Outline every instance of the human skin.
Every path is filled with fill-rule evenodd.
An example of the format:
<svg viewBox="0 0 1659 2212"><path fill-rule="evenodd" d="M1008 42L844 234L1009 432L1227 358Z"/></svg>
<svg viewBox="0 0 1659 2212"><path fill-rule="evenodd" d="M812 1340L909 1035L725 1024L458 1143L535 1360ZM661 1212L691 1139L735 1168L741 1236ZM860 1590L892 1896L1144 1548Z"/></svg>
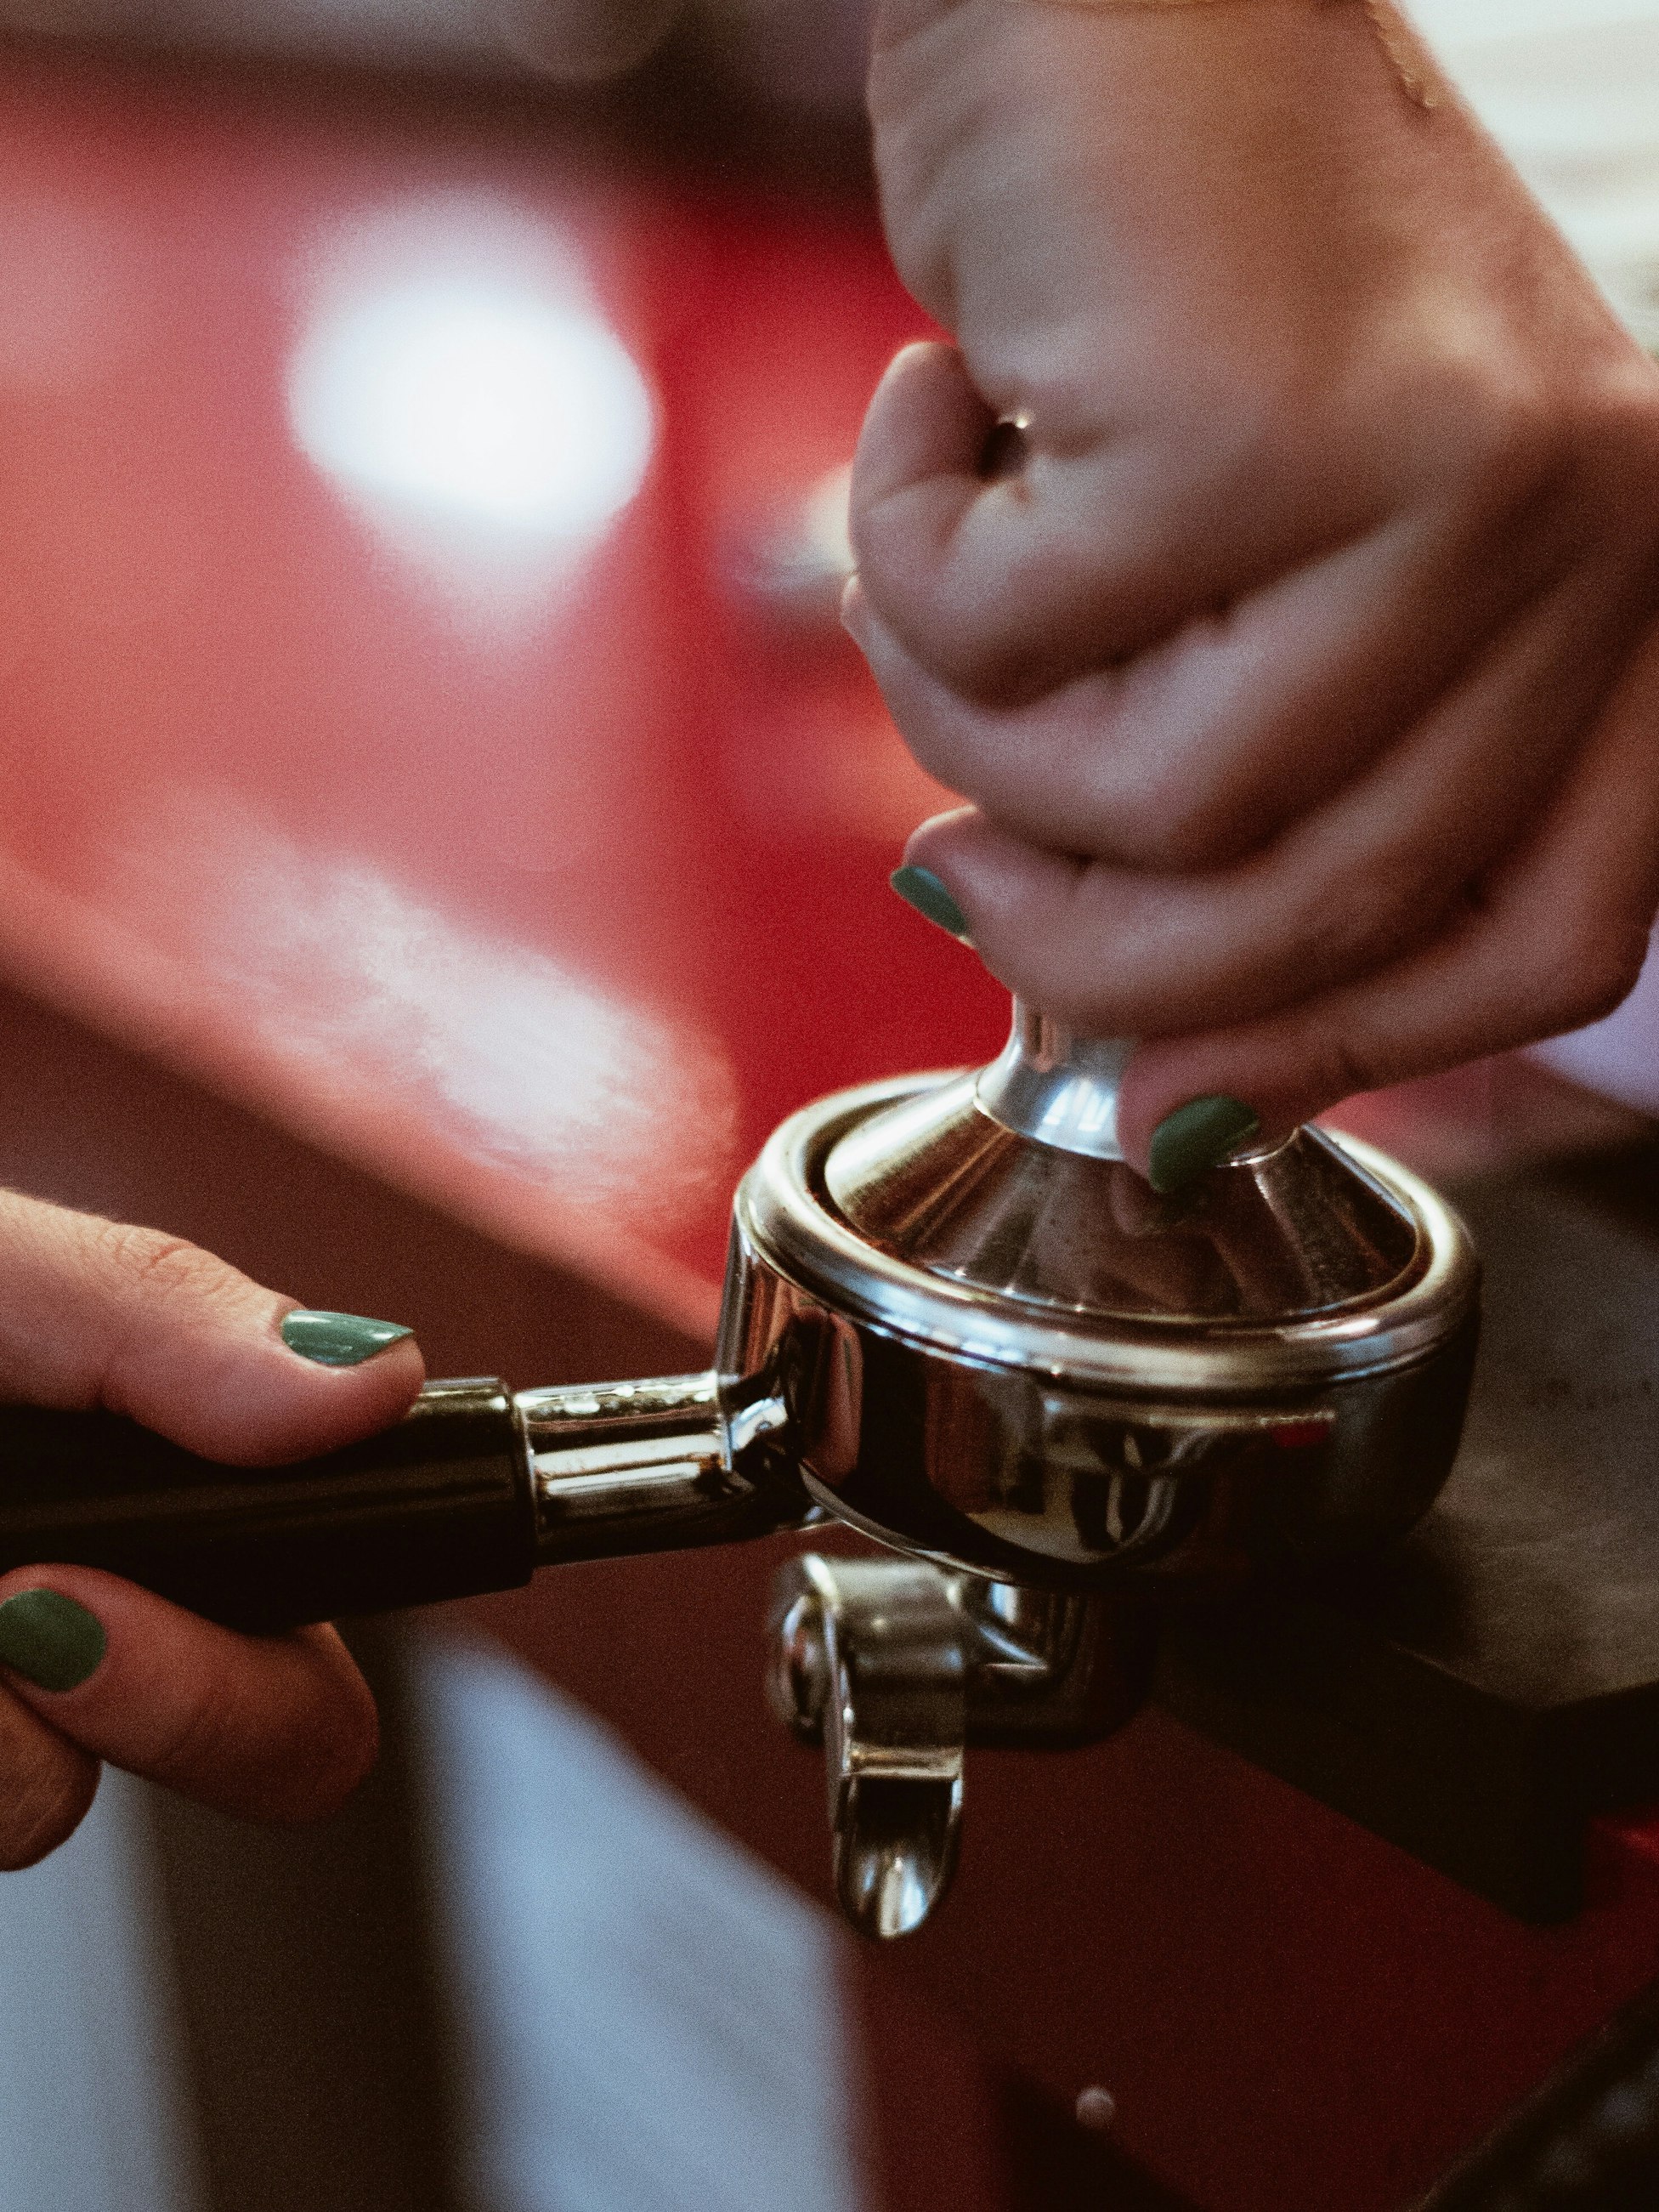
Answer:
<svg viewBox="0 0 1659 2212"><path fill-rule="evenodd" d="M103 1658L79 1686L55 1692L0 1668L0 1869L30 1865L66 1839L90 1805L104 1759L234 1814L276 1822L304 1821L336 1809L373 1764L377 1736L374 1700L336 1632L324 1626L258 1638L237 1635L100 1571L48 1562L0 1575L0 1629L6 1602L25 1591L51 1590L88 1609L105 1634ZM75 1213L13 1194L0 1194L0 1401L122 1412L193 1450L239 1465L278 1462L327 1449L380 1430L404 1412L424 1380L421 1353L407 1334L355 1366L319 1366L288 1348L279 1328L297 1302L258 1285L221 1261L178 1239Z"/></svg>
<svg viewBox="0 0 1659 2212"><path fill-rule="evenodd" d="M1347 1095L1570 1028L1609 1012L1637 977L1659 891L1659 371L1618 324L1569 250L1451 90L1427 111L1407 96L1358 0L1219 0L1188 7L1063 5L1054 0L884 0L876 30L870 93L884 218L900 274L955 343L908 348L877 392L856 457L848 619L916 756L969 805L919 830L905 854L948 886L988 966L1015 991L1089 1031L1141 1038L1125 1080L1120 1127L1136 1164L1170 1109L1212 1092L1245 1102L1271 1135ZM1012 465L985 471L987 433L1010 420L1024 428Z"/></svg>

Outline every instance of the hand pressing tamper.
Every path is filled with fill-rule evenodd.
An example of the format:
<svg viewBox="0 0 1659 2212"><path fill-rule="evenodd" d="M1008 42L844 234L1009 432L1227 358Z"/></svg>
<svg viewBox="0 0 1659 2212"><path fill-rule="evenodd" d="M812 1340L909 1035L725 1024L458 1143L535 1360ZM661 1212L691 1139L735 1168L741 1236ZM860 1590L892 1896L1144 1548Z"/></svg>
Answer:
<svg viewBox="0 0 1659 2212"><path fill-rule="evenodd" d="M856 1925L880 1936L917 1927L945 1889L955 1859L965 1742L1078 1743L1117 1726L1139 1703L1159 1600L1361 1553L1404 1533L1450 1471L1474 1356L1479 1269L1462 1224L1422 1182L1369 1149L1305 1128L1160 1199L1121 1160L1115 1133L1121 1047L1075 1037L1018 1005L1008 1048L982 1071L877 1082L818 1102L780 1127L739 1186L715 1365L699 1376L519 1391L480 1380L431 1383L394 1429L325 1457L268 1470L215 1466L113 1415L9 1407L0 1417L0 1566L67 1561L105 1567L229 1625L257 1630L515 1586L542 1565L738 1540L831 1516L879 1540L896 1557L802 1557L780 1578L772 1694L793 1728L825 1742L838 1894Z"/></svg>

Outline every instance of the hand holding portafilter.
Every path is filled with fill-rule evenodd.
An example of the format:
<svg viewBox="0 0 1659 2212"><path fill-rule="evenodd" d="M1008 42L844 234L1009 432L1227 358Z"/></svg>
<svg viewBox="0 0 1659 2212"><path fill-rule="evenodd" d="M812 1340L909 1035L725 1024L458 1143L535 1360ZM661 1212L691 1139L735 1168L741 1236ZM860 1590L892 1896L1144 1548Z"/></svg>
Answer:
<svg viewBox="0 0 1659 2212"><path fill-rule="evenodd" d="M374 1758L374 1703L335 1632L313 1626L278 1638L240 1637L109 1573L76 1564L66 1523L97 1507L85 1415L29 1412L12 1401L63 1407L122 1404L173 1438L234 1460L290 1460L386 1427L416 1397L425 1370L410 1332L393 1324L304 1311L207 1252L154 1230L126 1227L11 1192L0 1192L0 1490L14 1519L0 1594L0 1869L32 1865L71 1835L92 1801L104 1759L233 1814L289 1822L337 1808ZM130 1493L143 1480L129 1453L147 1431L119 1423L116 1486ZM51 1455L72 1445L65 1493L60 1497L31 1449L39 1436ZM27 1507L32 1482L41 1512L31 1528Z"/></svg>
<svg viewBox="0 0 1659 2212"><path fill-rule="evenodd" d="M716 1364L703 1375L510 1392L493 1380L431 1383L394 1428L319 1458L270 1468L217 1466L113 1415L11 1408L0 1417L0 1567L51 1559L106 1568L220 1621L258 1630L519 1584L539 1565L733 1540L802 1523L816 1506L945 1573L970 1639L1003 1638L988 1733L1026 1741L1087 1732L1090 1694L1074 1671L1103 1647L1072 1603L1229 1583L1255 1570L1359 1553L1408 1528L1444 1481L1457 1441L1474 1342L1477 1267L1462 1226L1424 1184L1378 1156L1308 1128L1159 1200L1115 1156L1116 1054L1018 1007L1008 1049L984 1070L874 1083L818 1102L782 1125L738 1188ZM842 1898L880 1933L914 1924L915 1885L883 1883L854 1852ZM1033 1648L1024 1644L1019 1590L1054 1594ZM888 1871L904 1862L901 1822L882 1846ZM923 1911L949 1874L942 1845Z"/></svg>
<svg viewBox="0 0 1659 2212"><path fill-rule="evenodd" d="M1074 1589L1230 1574L1273 1557L1318 1559L1381 1540L1411 1525L1443 1480L1455 1443L1473 1341L1477 1268L1456 1219L1414 1176L1310 1128L1158 1200L1115 1159L1112 1065L1097 1047L1018 1008L1008 1050L976 1073L886 1081L834 1096L793 1116L771 1139L738 1189L717 1364L703 1376L509 1393L494 1382L432 1383L395 1428L322 1458L277 1468L219 1468L112 1415L9 1409L1 1423L0 1566L52 1557L121 1571L215 1618L263 1627L514 1584L540 1563L726 1540L787 1524L816 1503L897 1547L978 1573ZM1154 1480L1181 1504L1163 1537L1123 1535L1125 1488Z"/></svg>

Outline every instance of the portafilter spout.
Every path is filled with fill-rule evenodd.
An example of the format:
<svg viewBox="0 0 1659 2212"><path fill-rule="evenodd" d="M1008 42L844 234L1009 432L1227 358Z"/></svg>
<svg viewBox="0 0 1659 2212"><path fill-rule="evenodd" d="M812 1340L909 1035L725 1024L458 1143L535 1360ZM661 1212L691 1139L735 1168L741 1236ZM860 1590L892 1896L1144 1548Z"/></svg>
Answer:
<svg viewBox="0 0 1659 2212"><path fill-rule="evenodd" d="M948 1577L969 1657L930 1675L930 1742L961 1676L967 1729L1025 1741L1097 1730L1126 1703L1079 1691L1074 1669L1113 1641L1079 1627L1076 1604L1220 1584L1263 1568L1363 1552L1409 1528L1445 1480L1457 1443L1474 1347L1479 1269L1462 1224L1424 1182L1369 1148L1310 1127L1242 1155L1173 1198L1155 1196L1118 1152L1115 1098L1127 1048L1076 1036L1017 1004L1008 1048L984 1069L870 1083L810 1105L778 1129L738 1187L715 1364L702 1375L513 1392L492 1379L430 1383L400 1424L360 1445L279 1469L217 1467L112 1415L11 1407L0 1413L0 1568L59 1560L106 1567L230 1625L264 1629L514 1586L540 1565L738 1540L802 1524L818 1508ZM879 1932L916 1923L948 1878L955 1811L928 1820L930 1875L854 1837L844 1899ZM854 1807L860 1740L850 1705L836 1736ZM911 1770L895 1753L882 1818L890 1825ZM1052 1596L1032 1614L997 1587Z"/></svg>

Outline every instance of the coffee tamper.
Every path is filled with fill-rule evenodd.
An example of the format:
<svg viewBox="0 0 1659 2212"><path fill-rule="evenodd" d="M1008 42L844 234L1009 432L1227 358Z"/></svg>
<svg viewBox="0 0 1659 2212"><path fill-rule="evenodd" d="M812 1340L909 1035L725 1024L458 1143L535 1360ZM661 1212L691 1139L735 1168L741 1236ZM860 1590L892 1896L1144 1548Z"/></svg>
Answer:
<svg viewBox="0 0 1659 2212"><path fill-rule="evenodd" d="M400 1424L363 1443L286 1468L237 1469L204 1461L114 1415L10 1407L0 1414L0 1566L76 1561L117 1571L222 1622L258 1631L520 1585L538 1565L731 1541L832 1520L877 1540L878 1556L803 1555L783 1570L775 1596L771 1695L786 1721L824 1746L838 1896L859 1928L884 1936L918 1927L946 1888L956 1856L966 1743L1077 1744L1119 1726L1144 1695L1150 1638L1165 1602L1362 1555L1409 1529L1447 1478L1459 1437L1477 1333L1478 1265L1462 1224L1425 1183L1370 1147L1306 1127L1161 1199L1121 1160L1115 1124L1124 1046L1080 1037L1017 1002L1007 1048L982 1070L878 1081L822 1099L780 1127L738 1188L715 1364L702 1375L514 1391L493 1379L432 1382Z"/></svg>

